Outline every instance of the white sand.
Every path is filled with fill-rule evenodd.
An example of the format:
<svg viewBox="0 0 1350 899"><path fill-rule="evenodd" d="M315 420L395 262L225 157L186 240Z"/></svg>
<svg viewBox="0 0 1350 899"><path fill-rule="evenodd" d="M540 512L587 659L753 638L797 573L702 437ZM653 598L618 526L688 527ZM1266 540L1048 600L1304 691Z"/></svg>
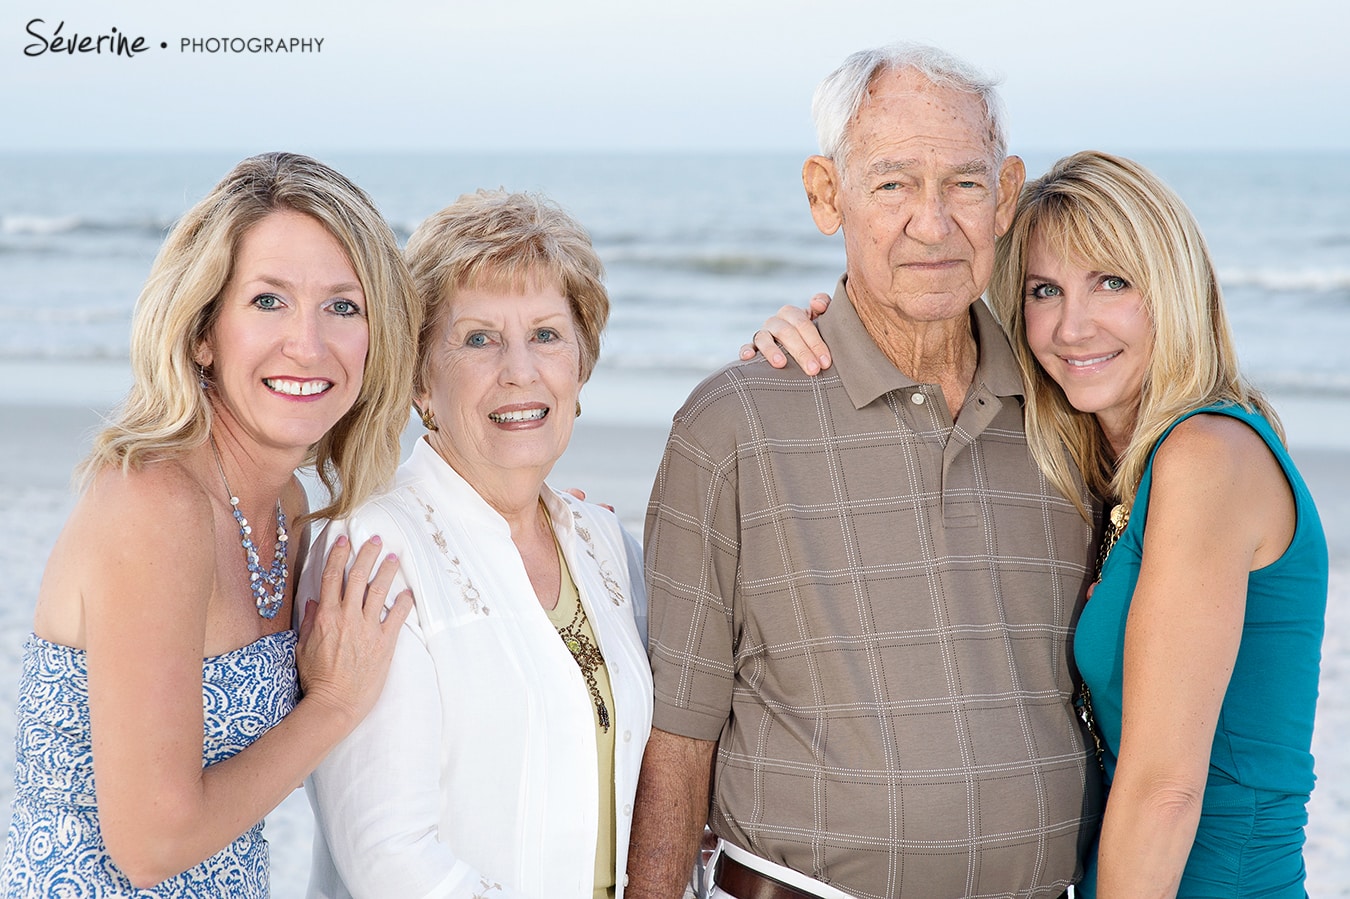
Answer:
<svg viewBox="0 0 1350 899"><path fill-rule="evenodd" d="M26 405L0 405L0 534L0 563L13 579L0 592L0 735L0 809L7 807L12 791L13 763L12 730L20 645L31 626L32 605L48 551L73 503L68 478L99 418L95 411L62 403L62 384L53 381L38 395L25 396ZM1350 733L1350 541L1350 440L1319 422L1350 420L1338 403L1330 415L1321 401L1294 398L1293 402L1277 401L1286 416L1296 457L1317 498L1332 549L1332 577L1317 726L1314 741L1319 781L1311 802L1307 855L1310 896L1350 896L1350 747L1339 739ZM631 381L613 393L628 398L617 405L598 396L578 423L572 445L549 481L557 487L584 487L592 500L613 504L631 530L640 532L648 494L664 441L668 414L653 404L637 407L644 394ZM267 819L266 834L272 845L274 895L281 899L302 896L309 865L310 817L304 795L298 791ZM0 401L16 399L13 391L0 388ZM664 395L660 407L674 408Z"/></svg>

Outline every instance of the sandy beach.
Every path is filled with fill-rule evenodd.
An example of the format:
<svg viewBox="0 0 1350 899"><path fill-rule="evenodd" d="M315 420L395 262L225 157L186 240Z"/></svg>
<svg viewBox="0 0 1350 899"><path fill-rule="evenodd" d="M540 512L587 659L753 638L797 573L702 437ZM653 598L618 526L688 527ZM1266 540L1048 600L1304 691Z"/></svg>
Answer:
<svg viewBox="0 0 1350 899"><path fill-rule="evenodd" d="M1350 732L1350 530L1350 439L1327 429L1326 421L1350 420L1350 408L1328 412L1325 399L1303 397L1275 398L1286 419L1294 454L1317 499L1331 548L1332 572L1320 702L1314 743L1319 781L1310 806L1307 859L1310 896L1350 896L1350 748L1338 738ZM68 479L99 419L99 410L61 403L54 389L5 405L15 391L0 388L0 523L7 538L0 544L0 562L12 575L0 603L0 808L7 809L12 790L14 702L21 640L31 628L32 605L48 552L73 502ZM654 403L641 386L630 383L588 387L590 412L579 418L572 444L549 481L557 487L583 487L591 499L612 504L632 531L640 533L647 497L664 442L668 418L677 401L668 385ZM302 896L309 864L310 814L303 793L296 793L268 819L265 833L272 845L273 893L280 899ZM632 415L628 395L648 398L640 413Z"/></svg>

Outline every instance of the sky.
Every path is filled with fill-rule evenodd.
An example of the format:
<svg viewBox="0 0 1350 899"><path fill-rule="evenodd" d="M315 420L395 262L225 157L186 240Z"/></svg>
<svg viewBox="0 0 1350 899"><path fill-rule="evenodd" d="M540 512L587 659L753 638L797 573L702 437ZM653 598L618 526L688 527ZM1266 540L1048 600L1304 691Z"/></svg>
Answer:
<svg viewBox="0 0 1350 899"><path fill-rule="evenodd" d="M361 151L580 152L607 151L812 151L809 99L815 84L853 50L903 39L937 44L1002 77L1014 149L1064 152L1092 146L1123 153L1158 150L1350 150L1350 6L1342 0L1076 0L831 0L491 0L263 0L165 4L157 0L4 0L0 7L0 151L137 150L238 150L282 146L305 152ZM232 52L229 39L322 39L311 52ZM146 49L130 56L111 51L114 37L143 38ZM64 52L78 36L105 37L101 52ZM227 40L221 52L206 52L212 38Z"/></svg>

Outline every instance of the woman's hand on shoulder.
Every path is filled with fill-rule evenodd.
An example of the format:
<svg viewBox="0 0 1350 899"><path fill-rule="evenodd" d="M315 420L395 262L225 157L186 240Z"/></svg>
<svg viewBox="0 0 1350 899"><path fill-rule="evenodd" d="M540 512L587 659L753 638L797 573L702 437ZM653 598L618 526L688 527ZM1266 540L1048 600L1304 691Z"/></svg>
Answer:
<svg viewBox="0 0 1350 899"><path fill-rule="evenodd" d="M300 626L297 650L297 667L305 699L329 706L354 727L371 708L381 692L400 630L413 607L412 591L402 590L387 607L386 600L398 569L398 559L390 553L381 559L382 544L378 536L372 537L358 550L349 572L346 565L351 557L351 543L344 534L333 543L323 570L319 600L308 600Z"/></svg>
<svg viewBox="0 0 1350 899"><path fill-rule="evenodd" d="M739 357L743 360L751 360L757 352L762 353L771 366L782 369L787 365L786 351L808 375L814 375L831 366L831 360L828 349L813 321L827 310L831 300L827 294L819 293L811 298L806 308L785 305L756 332L751 342L742 346Z"/></svg>

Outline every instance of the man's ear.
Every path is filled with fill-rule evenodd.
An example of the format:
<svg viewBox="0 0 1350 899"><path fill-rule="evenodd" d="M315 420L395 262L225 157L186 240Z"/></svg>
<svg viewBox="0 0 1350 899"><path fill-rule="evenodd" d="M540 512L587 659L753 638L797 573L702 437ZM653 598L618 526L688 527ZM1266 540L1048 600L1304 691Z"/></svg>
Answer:
<svg viewBox="0 0 1350 899"><path fill-rule="evenodd" d="M1010 228L1022 187L1025 181L1025 164L1018 156L1007 156L999 172L996 213L996 236L1001 237Z"/></svg>
<svg viewBox="0 0 1350 899"><path fill-rule="evenodd" d="M832 159L814 154L805 161L802 172L802 179L807 195L813 219L821 232L828 235L834 234L842 225L842 218L837 202L841 178L841 173Z"/></svg>

